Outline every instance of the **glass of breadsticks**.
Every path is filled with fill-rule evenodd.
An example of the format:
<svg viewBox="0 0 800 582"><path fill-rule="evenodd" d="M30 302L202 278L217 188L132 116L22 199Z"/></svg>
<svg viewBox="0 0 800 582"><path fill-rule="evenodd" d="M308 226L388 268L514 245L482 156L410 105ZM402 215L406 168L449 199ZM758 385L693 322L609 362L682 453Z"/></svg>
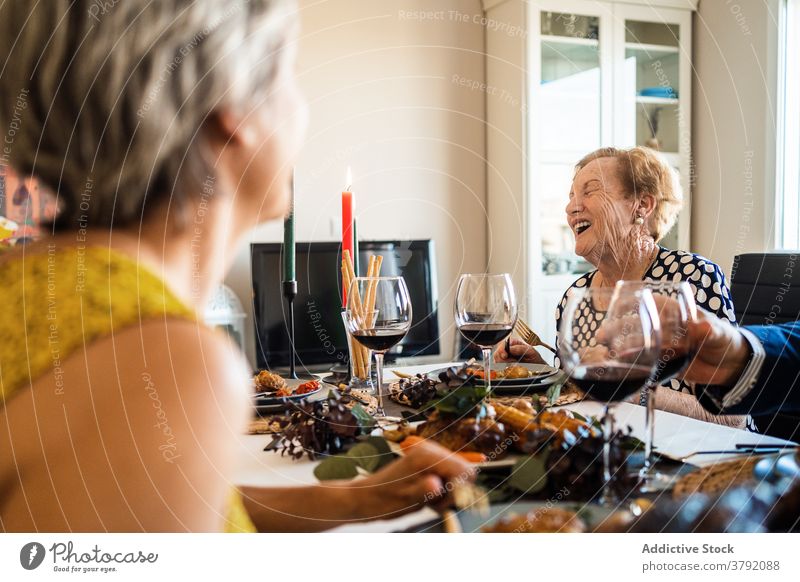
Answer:
<svg viewBox="0 0 800 582"><path fill-rule="evenodd" d="M371 375L372 351L353 339L347 321L347 312L343 311L342 316L347 337L349 353L350 379L350 386L369 391L373 390ZM351 255L347 249L343 253L341 271L343 288L349 291L356 276ZM367 277L379 277L384 256L374 255L369 258Z"/></svg>
<svg viewBox="0 0 800 582"><path fill-rule="evenodd" d="M383 404L383 359L386 352L404 338L411 326L412 316L412 307L407 285L402 277L355 277L352 282L347 295L347 308L345 312L346 327L356 343L372 351L375 357L378 407L376 414L379 418L385 415Z"/></svg>

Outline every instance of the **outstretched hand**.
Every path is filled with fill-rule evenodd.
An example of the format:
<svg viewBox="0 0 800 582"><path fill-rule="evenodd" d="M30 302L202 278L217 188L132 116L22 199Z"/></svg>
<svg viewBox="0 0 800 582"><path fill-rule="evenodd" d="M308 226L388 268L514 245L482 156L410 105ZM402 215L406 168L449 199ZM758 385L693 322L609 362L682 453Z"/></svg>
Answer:
<svg viewBox="0 0 800 582"><path fill-rule="evenodd" d="M472 482L475 477L474 466L451 451L431 441L423 440L408 449L404 456L363 480L350 482L349 487L362 490L363 494L359 496L359 511L362 519L386 519L419 509L426 505L442 508L451 505L453 489L461 484Z"/></svg>

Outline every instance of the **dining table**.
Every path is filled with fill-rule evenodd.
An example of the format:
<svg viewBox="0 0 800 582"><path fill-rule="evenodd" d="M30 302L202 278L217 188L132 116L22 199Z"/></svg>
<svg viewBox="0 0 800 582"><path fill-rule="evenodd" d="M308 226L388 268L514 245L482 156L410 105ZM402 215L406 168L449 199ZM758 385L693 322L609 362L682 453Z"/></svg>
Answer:
<svg viewBox="0 0 800 582"><path fill-rule="evenodd" d="M741 457L734 453L692 455L704 451L734 451L737 445L750 444L785 446L792 443L785 440L723 425L699 420L663 411L657 410L655 414L655 445L659 454L666 458L684 462L697 468ZM265 451L264 447L273 439L269 434L241 436L242 455L235 476L235 485L242 486L286 487L319 484L312 470L319 461L312 461L305 456L298 461L274 451ZM440 517L433 509L425 508L418 511L393 519L359 523L345 524L328 531L335 532L383 532L406 531ZM613 408L616 426L625 430L629 427L632 435L644 440L645 407L627 402L618 402ZM384 378L389 383L397 380L394 369L403 374L413 375L451 366L461 366L457 361L414 366L388 367ZM604 406L601 402L583 400L562 407L584 416L601 417Z"/></svg>

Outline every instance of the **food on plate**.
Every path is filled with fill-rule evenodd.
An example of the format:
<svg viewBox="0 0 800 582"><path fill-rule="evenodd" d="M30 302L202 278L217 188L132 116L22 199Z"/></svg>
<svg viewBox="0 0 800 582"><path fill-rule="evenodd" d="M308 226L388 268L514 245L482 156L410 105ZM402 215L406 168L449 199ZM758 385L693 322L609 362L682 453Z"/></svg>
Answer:
<svg viewBox="0 0 800 582"><path fill-rule="evenodd" d="M460 451L454 453L466 461L472 463L483 463L487 461L488 457L484 454L480 452L472 451Z"/></svg>
<svg viewBox="0 0 800 582"><path fill-rule="evenodd" d="M565 440L573 440L579 436L599 436L599 431L584 421L574 418L569 412L561 410L557 411L545 410L537 414L525 411L516 406L510 406L494 402L492 404L499 420L505 424L509 432L516 434L519 438L515 440L515 447L525 453L533 453L546 442L550 441L557 446Z"/></svg>
<svg viewBox="0 0 800 582"><path fill-rule="evenodd" d="M300 385L293 389L291 387L285 386L279 389L273 393L273 396L278 398L282 397L295 396L316 392L320 386L318 381L310 381Z"/></svg>
<svg viewBox="0 0 800 582"><path fill-rule="evenodd" d="M320 387L319 381L314 380L306 382L294 388L287 386L285 381L279 376L266 371L262 371L254 378L257 392L262 393L271 398L282 398L292 396L297 396L316 392Z"/></svg>
<svg viewBox="0 0 800 582"><path fill-rule="evenodd" d="M255 376L254 381L256 392L276 392L286 387L286 381L278 375L263 369Z"/></svg>
<svg viewBox="0 0 800 582"><path fill-rule="evenodd" d="M485 463L489 458L483 453L474 451L462 451L464 450L454 453L470 463ZM402 450L406 451L419 443L424 441L426 438L413 434L406 434L399 442ZM388 438L385 432L384 437Z"/></svg>
<svg viewBox="0 0 800 582"><path fill-rule="evenodd" d="M524 514L511 513L503 516L494 523L484 527L480 530L485 533L583 533L587 530L586 525L575 512L555 507L545 507L532 510Z"/></svg>
<svg viewBox="0 0 800 582"><path fill-rule="evenodd" d="M488 391L485 386L477 386L468 381L463 374L465 367L457 368L453 367L446 370L439 375L439 381L436 385L436 400L425 413L425 421L416 428L417 436L435 441L455 452L470 452L481 453L493 459L505 454L508 448L506 431L502 423L497 420L494 410L486 401Z"/></svg>
<svg viewBox="0 0 800 582"><path fill-rule="evenodd" d="M294 390L293 394L297 395L310 393L315 391L319 389L320 385L319 381L313 380L304 383L300 385Z"/></svg>
<svg viewBox="0 0 800 582"><path fill-rule="evenodd" d="M505 379L526 379L530 377L530 370L522 366L518 365L511 365L506 368L503 373Z"/></svg>
<svg viewBox="0 0 800 582"><path fill-rule="evenodd" d="M423 438L414 434L409 434L400 442L401 450L406 451L412 447L424 441Z"/></svg>
<svg viewBox="0 0 800 582"><path fill-rule="evenodd" d="M403 421L396 429L385 429L382 436L388 441L396 443L401 443L411 436L416 436L416 428ZM405 446L409 446L414 442L412 441Z"/></svg>
<svg viewBox="0 0 800 582"><path fill-rule="evenodd" d="M486 376L484 368L470 367L466 371L469 376L483 380ZM495 380L501 378L501 372L490 370L490 379Z"/></svg>
<svg viewBox="0 0 800 582"><path fill-rule="evenodd" d="M512 407L532 416L536 413L530 398L516 398L511 400L509 404Z"/></svg>
<svg viewBox="0 0 800 582"><path fill-rule="evenodd" d="M513 364L506 367L502 370L493 370L490 372L492 380L513 380L533 378L552 374L553 370L549 368L545 368L534 370L518 364ZM485 378L485 372L483 367L467 364L465 372L468 376L482 380Z"/></svg>
<svg viewBox="0 0 800 582"><path fill-rule="evenodd" d="M507 447L503 444L507 437L505 427L496 417L493 410L490 406L486 406L485 414L460 415L447 413L437 409L432 412L424 423L417 428L417 435L435 441L453 451L463 451L483 453L497 459L506 453Z"/></svg>

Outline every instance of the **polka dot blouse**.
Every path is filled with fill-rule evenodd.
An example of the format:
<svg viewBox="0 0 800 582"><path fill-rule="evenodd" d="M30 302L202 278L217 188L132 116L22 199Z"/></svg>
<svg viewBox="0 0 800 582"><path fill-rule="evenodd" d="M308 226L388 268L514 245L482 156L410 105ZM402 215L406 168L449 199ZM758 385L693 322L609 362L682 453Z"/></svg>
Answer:
<svg viewBox="0 0 800 582"><path fill-rule="evenodd" d="M703 257L686 251L675 251L659 247L658 255L645 274L642 280L667 281L687 281L693 291L696 304L700 307L735 324L734 308L724 274L718 265ZM584 346L601 320L603 314L588 311L580 316L577 323L582 329L577 339ZM574 288L581 288L589 286L597 270L585 274L575 281L565 293L556 311L556 325L558 330L570 291ZM669 384L672 389L690 393L689 387L682 381L671 380ZM588 337L582 338L583 333Z"/></svg>

